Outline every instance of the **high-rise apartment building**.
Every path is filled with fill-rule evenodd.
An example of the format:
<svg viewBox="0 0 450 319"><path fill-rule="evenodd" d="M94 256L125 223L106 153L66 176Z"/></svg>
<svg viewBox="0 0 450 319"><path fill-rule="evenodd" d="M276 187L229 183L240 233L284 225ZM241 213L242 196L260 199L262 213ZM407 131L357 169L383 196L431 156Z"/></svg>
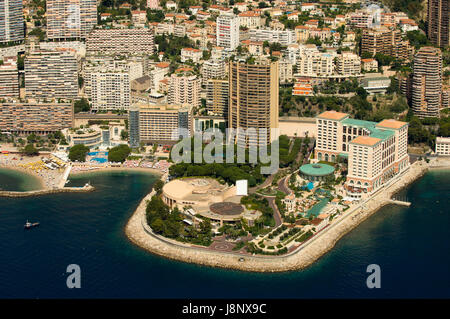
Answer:
<svg viewBox="0 0 450 319"><path fill-rule="evenodd" d="M384 120L379 123L361 120L351 119L348 114L334 111L326 111L316 117L317 136L315 152L315 158L320 161L322 160L336 162L339 157L348 157L348 173L345 185L348 195L359 199L363 193L370 193L377 190L391 179L409 167L409 157L407 153L408 123L390 119Z"/></svg>
<svg viewBox="0 0 450 319"><path fill-rule="evenodd" d="M137 29L94 29L89 35L86 40L86 49L88 53L117 54L123 54L127 55L132 54L143 54L152 55L154 51L154 38L152 30L143 28Z"/></svg>
<svg viewBox="0 0 450 319"><path fill-rule="evenodd" d="M97 23L97 0L46 0L47 12L47 39L62 39L85 38Z"/></svg>
<svg viewBox="0 0 450 319"><path fill-rule="evenodd" d="M439 112L442 102L442 54L440 48L428 47L422 47L416 54L414 58L413 74L412 78L411 95L411 106L414 113L420 117L435 117L439 116Z"/></svg>
<svg viewBox="0 0 450 319"><path fill-rule="evenodd" d="M217 46L227 48L233 50L239 46L239 18L233 14L225 13L227 14L222 14L217 17L216 26L216 30Z"/></svg>
<svg viewBox="0 0 450 319"><path fill-rule="evenodd" d="M255 129L257 135L249 134L246 136L238 133L236 137L236 142L240 145L244 146L253 145L266 145L278 138L277 133L270 131L278 128L278 119L279 107L278 103L279 87L279 73L278 62L270 62L269 60L261 59L252 64L241 62L229 62L229 102L228 127L235 129ZM266 138L261 137L265 132Z"/></svg>
<svg viewBox="0 0 450 319"><path fill-rule="evenodd" d="M7 57L3 58L3 63L0 67L0 97L19 97L19 77L17 63L17 56Z"/></svg>
<svg viewBox="0 0 450 319"><path fill-rule="evenodd" d="M24 38L24 28L23 11L23 7L22 0L4 0L0 2L0 43L5 43L18 41L22 41Z"/></svg>
<svg viewBox="0 0 450 319"><path fill-rule="evenodd" d="M90 77L91 86L90 95L92 102L92 110L128 110L130 106L130 81L129 72L122 70L112 70L110 71L96 72L91 74Z"/></svg>
<svg viewBox="0 0 450 319"><path fill-rule="evenodd" d="M50 132L59 131L66 128L72 128L74 121L73 103L55 103L57 102L48 103L30 102L10 102L0 103L0 131L15 132L22 134L29 134L33 133L40 134L46 134Z"/></svg>
<svg viewBox="0 0 450 319"><path fill-rule="evenodd" d="M206 102L206 107L209 115L217 115L226 118L228 117L229 89L229 84L228 79L208 79L206 86L207 95Z"/></svg>
<svg viewBox="0 0 450 319"><path fill-rule="evenodd" d="M378 53L391 56L400 59L409 59L412 52L412 48L407 40L403 40L402 33L398 30L392 30L383 26L378 28L370 29L364 29L363 31L361 43L361 52L364 53L366 52L372 54L373 57Z"/></svg>
<svg viewBox="0 0 450 319"><path fill-rule="evenodd" d="M192 73L192 69L188 68L179 68L175 73L171 75L169 82L168 99L168 104L175 104L179 105L186 104L190 105L194 107L199 107L201 104L200 92L201 86L201 79L196 75Z"/></svg>
<svg viewBox="0 0 450 319"><path fill-rule="evenodd" d="M427 14L428 22L428 37L430 41L434 44L438 46L443 47L450 45L450 0L428 0L428 16Z"/></svg>
<svg viewBox="0 0 450 319"><path fill-rule="evenodd" d="M74 99L78 96L78 78L77 59L71 54L65 51L33 51L25 59L25 82L26 96L33 98L51 99L55 98Z"/></svg>

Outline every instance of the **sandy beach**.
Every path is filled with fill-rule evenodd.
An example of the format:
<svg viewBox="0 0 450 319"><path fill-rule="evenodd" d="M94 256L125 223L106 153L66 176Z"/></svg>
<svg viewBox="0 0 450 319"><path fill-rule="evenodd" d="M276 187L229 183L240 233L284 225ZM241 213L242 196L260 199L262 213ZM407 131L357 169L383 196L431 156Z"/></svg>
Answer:
<svg viewBox="0 0 450 319"><path fill-rule="evenodd" d="M387 186L376 193L369 199L351 208L342 216L295 251L283 256L264 256L260 255L246 256L233 253L218 252L196 246L179 243L161 237L153 233L145 223L145 214L146 202L151 198L152 194L148 194L141 202L125 227L125 231L129 239L134 243L152 253L171 259L209 266L235 269L253 272L281 272L302 269L312 264L334 247L337 241L363 221L387 204L391 204L391 197L400 190L425 174L431 166L441 166L445 164L427 163L421 161L413 164L405 171L390 182Z"/></svg>
<svg viewBox="0 0 450 319"><path fill-rule="evenodd" d="M152 168L135 167L131 168L125 167L107 167L103 168L100 168L82 171L72 170L69 176L74 175L80 175L93 173L98 172L110 172L117 171L115 172L126 171L136 171L154 174L161 175L163 174L160 170Z"/></svg>

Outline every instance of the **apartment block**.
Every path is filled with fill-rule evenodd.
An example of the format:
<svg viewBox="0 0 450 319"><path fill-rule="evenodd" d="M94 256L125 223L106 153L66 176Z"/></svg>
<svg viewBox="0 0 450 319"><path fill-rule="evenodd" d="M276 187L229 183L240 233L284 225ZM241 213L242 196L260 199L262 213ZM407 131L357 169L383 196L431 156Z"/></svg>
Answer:
<svg viewBox="0 0 450 319"><path fill-rule="evenodd" d="M91 89L90 96L92 103L92 110L128 110L130 106L130 79L129 72L122 70L115 70L113 71L109 71L95 72L90 75Z"/></svg>
<svg viewBox="0 0 450 319"><path fill-rule="evenodd" d="M247 11L239 13L239 22L240 26L249 28L249 29L262 27L264 25L265 19L261 17L261 13L254 11Z"/></svg>
<svg viewBox="0 0 450 319"><path fill-rule="evenodd" d="M18 41L22 41L24 38L24 28L23 11L23 7L22 0L4 0L0 2L0 43L6 43Z"/></svg>
<svg viewBox="0 0 450 319"><path fill-rule="evenodd" d="M202 74L203 83L206 84L207 80L212 79L217 79L224 78L226 75L226 63L222 60L212 59L204 62L202 66L201 74Z"/></svg>
<svg viewBox="0 0 450 319"><path fill-rule="evenodd" d="M74 121L73 103L58 103L54 102L50 103L40 103L32 100L25 102L10 102L0 103L0 131L5 132L9 132L21 134L29 134L33 133L38 134L45 134L52 132L59 131L66 128L72 128Z"/></svg>
<svg viewBox="0 0 450 319"><path fill-rule="evenodd" d="M304 76L308 76L325 77L333 75L335 72L335 65L334 60L336 55L331 53L327 53L319 52L317 49L313 51L309 51L302 53L297 61L297 70L298 74Z"/></svg>
<svg viewBox="0 0 450 319"><path fill-rule="evenodd" d="M450 137L436 137L436 141L435 152L438 156L450 156Z"/></svg>
<svg viewBox="0 0 450 319"><path fill-rule="evenodd" d="M445 47L450 45L450 0L428 0L428 12L427 16L428 20L428 32L427 36L432 43L440 47Z"/></svg>
<svg viewBox="0 0 450 319"><path fill-rule="evenodd" d="M414 58L413 74L412 78L411 95L411 106L414 113L420 117L438 117L440 108L442 103L442 69L443 65L442 58L442 54L439 48L429 47L422 47L416 54Z"/></svg>
<svg viewBox="0 0 450 319"><path fill-rule="evenodd" d="M267 41L270 43L279 43L286 46L292 44L296 42L296 36L294 31L290 30L285 30L263 29L249 29L250 41L257 41L262 42Z"/></svg>
<svg viewBox="0 0 450 319"><path fill-rule="evenodd" d="M337 56L336 63L336 70L338 74L346 76L356 76L360 74L361 72L361 58L357 55L352 52L345 52L346 51L343 52Z"/></svg>
<svg viewBox="0 0 450 319"><path fill-rule="evenodd" d="M206 85L207 98L206 99L206 106L208 114L213 115L217 115L228 119L229 87L228 79L208 79Z"/></svg>
<svg viewBox="0 0 450 319"><path fill-rule="evenodd" d="M11 57L5 57L3 60L3 64L0 65L0 97L19 97L19 76L17 64L17 56Z"/></svg>
<svg viewBox="0 0 450 319"><path fill-rule="evenodd" d="M269 144L274 140L278 138L278 134L273 134L270 129L278 129L279 96L279 71L278 62L271 62L265 59L257 59L254 64L249 64L242 62L229 62L229 102L228 127L235 129L255 129L257 134L267 133L266 138L252 134L243 135L238 132L236 137L236 141L240 146L265 145Z"/></svg>
<svg viewBox="0 0 450 319"><path fill-rule="evenodd" d="M315 154L315 159L336 162L340 158L348 160L348 173L345 185L348 195L360 199L362 194L376 191L392 178L402 172L409 167L409 157L407 153L408 123L391 119L384 120L379 123L361 120L351 119L348 114L334 111L326 111L316 117L317 135Z"/></svg>
<svg viewBox="0 0 450 319"><path fill-rule="evenodd" d="M60 39L85 38L97 23L97 0L46 0L47 12L47 39Z"/></svg>
<svg viewBox="0 0 450 319"><path fill-rule="evenodd" d="M154 37L152 31L149 29L140 28L142 29L94 29L89 35L86 40L86 49L88 53L117 54L122 54L126 55L133 54L145 54L152 55L154 51Z"/></svg>
<svg viewBox="0 0 450 319"><path fill-rule="evenodd" d="M239 18L233 14L227 14L222 14L217 17L216 24L216 32L217 46L219 46L233 50L239 46Z"/></svg>
<svg viewBox="0 0 450 319"><path fill-rule="evenodd" d="M187 104L198 108L201 104L200 94L201 84L201 79L197 75L193 74L192 70L188 69L180 68L175 73L171 75L170 80L168 95L168 104L176 104L178 105Z"/></svg>
<svg viewBox="0 0 450 319"><path fill-rule="evenodd" d="M370 53L373 57L378 53L391 56L400 59L409 60L413 50L408 41L403 39L401 32L398 30L393 30L383 27L378 28L370 29L364 29L362 33L361 50L362 53Z"/></svg>
<svg viewBox="0 0 450 319"><path fill-rule="evenodd" d="M26 96L39 99L52 99L56 98L75 99L78 94L78 78L77 59L71 54L63 50L58 51L34 51L25 57L25 80Z"/></svg>

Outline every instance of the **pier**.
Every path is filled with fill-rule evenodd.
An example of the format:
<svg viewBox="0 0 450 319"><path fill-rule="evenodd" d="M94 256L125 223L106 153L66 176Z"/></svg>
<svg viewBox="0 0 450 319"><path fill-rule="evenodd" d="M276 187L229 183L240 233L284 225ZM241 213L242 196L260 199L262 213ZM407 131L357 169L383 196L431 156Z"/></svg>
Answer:
<svg viewBox="0 0 450 319"><path fill-rule="evenodd" d="M411 202L398 200L394 199L390 199L389 202L389 203L397 205L406 206L408 207L411 206Z"/></svg>

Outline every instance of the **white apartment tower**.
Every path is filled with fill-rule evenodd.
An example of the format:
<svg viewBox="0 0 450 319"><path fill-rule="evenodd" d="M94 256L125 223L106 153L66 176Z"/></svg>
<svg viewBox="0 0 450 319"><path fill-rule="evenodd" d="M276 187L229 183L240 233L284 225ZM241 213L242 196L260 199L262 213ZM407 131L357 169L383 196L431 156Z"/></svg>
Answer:
<svg viewBox="0 0 450 319"><path fill-rule="evenodd" d="M239 18L233 14L230 14L222 14L217 17L216 26L216 30L217 46L227 48L233 50L239 46Z"/></svg>
<svg viewBox="0 0 450 319"><path fill-rule="evenodd" d="M24 32L23 9L22 0L2 0L0 3L0 43L5 43L17 41L22 41L24 38Z"/></svg>

